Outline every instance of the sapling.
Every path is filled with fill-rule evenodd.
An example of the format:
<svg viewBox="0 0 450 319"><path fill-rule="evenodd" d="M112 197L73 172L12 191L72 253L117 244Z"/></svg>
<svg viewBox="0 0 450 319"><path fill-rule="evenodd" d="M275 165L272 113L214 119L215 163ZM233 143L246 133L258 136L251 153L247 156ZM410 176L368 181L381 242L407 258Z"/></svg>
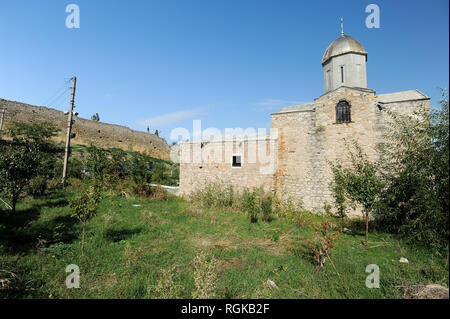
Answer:
<svg viewBox="0 0 450 319"><path fill-rule="evenodd" d="M81 221L83 227L82 230L82 234L81 253L83 257L84 255L85 239L86 235L87 221L96 214L98 206L100 200L99 185L95 185L83 190L81 194L69 202L70 210L73 217L75 217Z"/></svg>

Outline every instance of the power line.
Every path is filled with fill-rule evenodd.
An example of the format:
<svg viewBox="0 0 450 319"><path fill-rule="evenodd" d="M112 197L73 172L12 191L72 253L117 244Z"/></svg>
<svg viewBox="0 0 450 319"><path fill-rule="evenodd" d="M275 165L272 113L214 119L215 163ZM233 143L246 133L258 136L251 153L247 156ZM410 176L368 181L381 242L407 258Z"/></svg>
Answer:
<svg viewBox="0 0 450 319"><path fill-rule="evenodd" d="M59 104L62 103L66 103L69 99L70 95L70 91L67 91L58 98L52 102L49 106L53 106L54 107Z"/></svg>
<svg viewBox="0 0 450 319"><path fill-rule="evenodd" d="M60 95L62 93L60 92L64 92L69 89L70 89L70 86L67 86L67 82L68 84L71 80L69 78L69 82L67 79L64 79L65 84L61 87L43 103L42 104L42 105L46 105L56 97Z"/></svg>
<svg viewBox="0 0 450 319"><path fill-rule="evenodd" d="M55 98L49 103L48 102L48 106L51 106L56 104L63 100L61 99L63 98L67 99L69 96L69 94L70 88L67 88L67 89L60 94L60 95Z"/></svg>

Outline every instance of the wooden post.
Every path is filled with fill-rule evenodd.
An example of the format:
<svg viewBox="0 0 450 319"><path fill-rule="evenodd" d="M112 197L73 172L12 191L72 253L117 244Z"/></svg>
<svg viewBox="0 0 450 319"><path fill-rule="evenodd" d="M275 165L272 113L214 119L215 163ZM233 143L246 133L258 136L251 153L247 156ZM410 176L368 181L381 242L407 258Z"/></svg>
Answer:
<svg viewBox="0 0 450 319"><path fill-rule="evenodd" d="M0 138L1 140L2 130L3 125L6 109L6 108L0 108L1 115L0 116Z"/></svg>
<svg viewBox="0 0 450 319"><path fill-rule="evenodd" d="M67 135L66 140L65 154L64 161L63 172L62 181L63 185L64 185L67 174L67 170L69 154L70 150L70 143L71 133L73 113L75 95L76 85L76 79L75 75L72 79L73 83L72 86L72 90L70 103L70 107L68 117Z"/></svg>

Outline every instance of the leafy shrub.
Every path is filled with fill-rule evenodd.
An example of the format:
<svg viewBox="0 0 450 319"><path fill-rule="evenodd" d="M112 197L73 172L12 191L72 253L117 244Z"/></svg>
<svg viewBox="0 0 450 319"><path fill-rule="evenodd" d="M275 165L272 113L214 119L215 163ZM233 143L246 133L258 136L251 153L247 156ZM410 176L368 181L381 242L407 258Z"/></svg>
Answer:
<svg viewBox="0 0 450 319"><path fill-rule="evenodd" d="M162 164L158 164L154 169L152 172L152 176L151 179L153 183L162 184L167 184L168 180L168 176L164 167Z"/></svg>
<svg viewBox="0 0 450 319"><path fill-rule="evenodd" d="M270 222L274 216L293 219L296 216L300 216L304 211L302 202L289 196L280 196L273 192L267 192L260 188L245 188L240 191L236 191L232 185L226 185L217 182L206 184L203 188L199 188L192 193L188 198L193 202L207 207L219 209L230 209L240 211L246 214L252 223L256 222L260 219L266 222Z"/></svg>
<svg viewBox="0 0 450 319"><path fill-rule="evenodd" d="M344 218L347 216L348 210L348 203L345 193L345 188L344 186L345 182L343 178L342 174L334 174L334 179L330 186L336 209L336 216L340 218Z"/></svg>
<svg viewBox="0 0 450 319"><path fill-rule="evenodd" d="M325 265L326 260L330 258L329 251L335 247L335 240L339 239L340 235L340 232L336 232L332 234L329 234L329 225L327 221L323 221L321 227L316 227L316 232L315 232L313 241L307 241L307 245L311 248L314 256L314 260L316 264L316 273Z"/></svg>
<svg viewBox="0 0 450 319"><path fill-rule="evenodd" d="M61 179L56 179L55 178L47 180L47 189L51 192L53 191L62 189L63 186L61 182Z"/></svg>
<svg viewBox="0 0 450 319"><path fill-rule="evenodd" d="M138 196L148 198L159 201L164 201L168 199L168 194L166 190L159 186L153 186L142 184L133 184L132 189L134 194Z"/></svg>
<svg viewBox="0 0 450 319"><path fill-rule="evenodd" d="M74 157L70 157L68 162L67 177L70 178L75 178L82 179L84 176L83 171L85 166L83 162L80 160ZM61 167L61 171L60 169L57 176L60 177L62 170L62 165Z"/></svg>
<svg viewBox="0 0 450 319"><path fill-rule="evenodd" d="M242 195L242 201L241 206L242 210L248 217L252 223L256 223L258 219L259 211L258 207L257 206L257 199L256 192L248 189L245 189Z"/></svg>
<svg viewBox="0 0 450 319"><path fill-rule="evenodd" d="M214 208L231 208L237 205L238 198L237 194L235 194L232 186L224 186L217 182L208 184L203 188L198 189L193 193L191 194L190 198L192 201L207 207Z"/></svg>
<svg viewBox="0 0 450 319"><path fill-rule="evenodd" d="M147 155L135 152L131 157L129 170L129 174L135 183L141 185L146 184L151 182L151 176L152 178L151 169L152 164L151 159Z"/></svg>
<svg viewBox="0 0 450 319"><path fill-rule="evenodd" d="M380 209L376 211L375 216L378 225L381 229L405 236L417 243L431 247L437 251L448 251L449 239L449 121L448 92L444 90L440 108L432 110L418 108L413 116L389 112L389 122L385 142L380 145L380 155L381 171L387 185L386 190L380 202Z"/></svg>
<svg viewBox="0 0 450 319"><path fill-rule="evenodd" d="M87 148L88 154L86 160L86 167L89 172L90 176L95 180L102 181L105 174L110 164L108 157L108 153L106 150L99 148L92 144Z"/></svg>
<svg viewBox="0 0 450 319"><path fill-rule="evenodd" d="M18 199L23 194L25 190L36 195L44 192L43 187L44 184L42 180L33 180L37 175L47 179L52 177L51 171L55 164L60 149L50 140L58 131L54 126L48 123L39 124L11 123L7 131L12 141L4 146L0 146L0 193L11 197L11 203L12 211L15 212Z"/></svg>
<svg viewBox="0 0 450 319"><path fill-rule="evenodd" d="M260 204L260 211L261 219L266 222L270 222L271 221L273 217L272 212L272 206L273 198L272 194L268 193L265 193L261 195Z"/></svg>
<svg viewBox="0 0 450 319"><path fill-rule="evenodd" d="M168 199L168 195L167 191L163 188L159 186L156 186L152 188L151 198L157 201L164 201Z"/></svg>
<svg viewBox="0 0 450 319"><path fill-rule="evenodd" d="M27 194L36 198L40 197L44 195L47 189L47 180L45 177L39 176L35 176L37 177L32 178L26 188L26 192Z"/></svg>
<svg viewBox="0 0 450 319"><path fill-rule="evenodd" d="M295 218L302 215L305 210L304 210L302 201L294 199L292 196L287 196L279 194L273 198L273 210L275 215L279 217L289 218L290 219Z"/></svg>
<svg viewBox="0 0 450 319"><path fill-rule="evenodd" d="M40 157L40 153L34 151L28 147L24 146L17 147L12 147L0 149L0 193L4 193L11 198L11 202L12 212L15 213L16 209L16 205L19 198L22 195L25 188L35 176L37 176L39 171Z"/></svg>
<svg viewBox="0 0 450 319"><path fill-rule="evenodd" d="M44 250L48 253L55 256L56 257L60 257L67 256L72 250L72 245L60 242L49 246Z"/></svg>

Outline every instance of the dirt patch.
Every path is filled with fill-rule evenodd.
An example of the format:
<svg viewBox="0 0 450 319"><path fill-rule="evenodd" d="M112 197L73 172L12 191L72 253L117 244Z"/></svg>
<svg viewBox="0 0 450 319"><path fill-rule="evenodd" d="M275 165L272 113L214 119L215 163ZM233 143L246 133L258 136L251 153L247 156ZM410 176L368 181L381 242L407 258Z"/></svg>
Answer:
<svg viewBox="0 0 450 319"><path fill-rule="evenodd" d="M205 209L195 206L188 206L184 211L184 213L191 216L196 217L204 216L206 213Z"/></svg>
<svg viewBox="0 0 450 319"><path fill-rule="evenodd" d="M138 247L134 249L128 244L127 244L124 249L124 253L123 253L125 261L125 265L128 266L132 265L139 261L143 255L144 251L145 250L141 247Z"/></svg>
<svg viewBox="0 0 450 319"><path fill-rule="evenodd" d="M227 250L233 250L237 249L242 248L246 249L256 247L263 249L269 253L273 255L278 256L284 253L286 249L287 245L288 238L281 237L277 242L273 242L273 241L269 239L257 238L253 238L245 240L232 230L230 230L227 238L218 238L213 235L208 235L197 233L192 239L193 244L197 247L202 249L213 248Z"/></svg>
<svg viewBox="0 0 450 319"><path fill-rule="evenodd" d="M195 246L202 249L212 248L225 249L223 250L231 249L235 249L237 248L230 239L218 239L211 235L200 234L196 234L192 240L194 245Z"/></svg>
<svg viewBox="0 0 450 319"><path fill-rule="evenodd" d="M417 284L419 285L400 286L398 287L403 289L403 298L408 299L449 299L449 288L447 288L437 284L427 284L429 285Z"/></svg>
<svg viewBox="0 0 450 319"><path fill-rule="evenodd" d="M224 271L228 269L235 269L244 270L245 268L245 261L235 257L229 260L220 260L218 265L217 270L219 273Z"/></svg>

